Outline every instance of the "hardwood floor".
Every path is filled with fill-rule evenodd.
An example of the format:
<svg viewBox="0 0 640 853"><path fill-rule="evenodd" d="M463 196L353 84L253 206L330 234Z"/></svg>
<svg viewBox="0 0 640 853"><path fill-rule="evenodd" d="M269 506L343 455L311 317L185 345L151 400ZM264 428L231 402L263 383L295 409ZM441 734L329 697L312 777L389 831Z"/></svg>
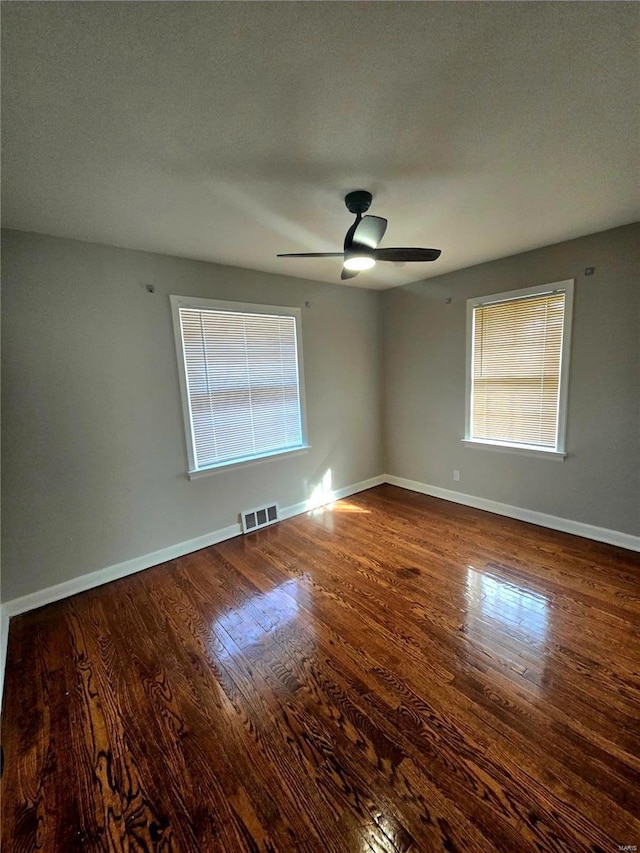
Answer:
<svg viewBox="0 0 640 853"><path fill-rule="evenodd" d="M5 763L2 791L4 853L16 851L225 851L335 851L339 853L403 853L407 851L614 851L640 841L640 555L384 485L317 511L224 543L11 620L3 721Z"/></svg>

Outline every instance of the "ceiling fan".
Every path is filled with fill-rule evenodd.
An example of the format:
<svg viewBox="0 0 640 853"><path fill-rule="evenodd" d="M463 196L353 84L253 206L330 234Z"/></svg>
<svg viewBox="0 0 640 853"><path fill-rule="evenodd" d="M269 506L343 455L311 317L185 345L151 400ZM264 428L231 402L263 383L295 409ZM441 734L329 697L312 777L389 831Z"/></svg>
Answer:
<svg viewBox="0 0 640 853"><path fill-rule="evenodd" d="M356 215L356 219L346 233L343 252L278 254L277 257L295 257L299 258L322 257L344 257L344 262L341 276L342 280L353 278L361 271L372 268L377 261L389 261L398 263L434 261L441 255L441 250L428 248L377 248L387 228L387 219L375 216L361 216L369 209L372 199L372 194L364 190L357 190L346 195L345 202L347 209Z"/></svg>

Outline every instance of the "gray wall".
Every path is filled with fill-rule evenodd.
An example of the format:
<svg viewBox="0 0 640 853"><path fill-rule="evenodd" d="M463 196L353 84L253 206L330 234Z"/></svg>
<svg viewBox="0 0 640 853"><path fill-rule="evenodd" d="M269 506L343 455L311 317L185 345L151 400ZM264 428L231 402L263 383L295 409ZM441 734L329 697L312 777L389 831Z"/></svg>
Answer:
<svg viewBox="0 0 640 853"><path fill-rule="evenodd" d="M283 507L305 500L330 467L334 489L386 473L636 535L640 534L640 288L637 269L640 226L634 224L382 293L306 281L164 256L14 231L3 232L3 601L235 524L239 510L276 499ZM307 454L220 473L191 482L185 478L186 456L169 301L169 293L303 307L303 337L310 450ZM567 439L569 456L564 463L463 447L466 298L566 279L576 278ZM585 266L596 266L595 276L583 277ZM452 482L453 468L461 471L461 483ZM156 294L146 293L147 282L156 285Z"/></svg>
<svg viewBox="0 0 640 853"><path fill-rule="evenodd" d="M380 409L381 370L379 293L158 255L8 230L3 233L3 532L3 601L211 532L237 522L239 510L275 500L282 508L305 500L329 468L336 489L382 473ZM219 473L190 482L185 476L187 462L169 298L172 294L301 307L309 439L313 448L306 454ZM144 289L148 282L157 287L153 296Z"/></svg>
<svg viewBox="0 0 640 853"><path fill-rule="evenodd" d="M387 473L460 492L636 535L640 534L640 288L638 273L640 225L634 224L489 263L383 293L384 355L384 440ZM466 299L571 278L576 280L569 391L567 438L568 458L561 462L463 446L465 407L465 347ZM585 278L584 268L595 266L595 275ZM460 483L453 482L453 469L461 471Z"/></svg>

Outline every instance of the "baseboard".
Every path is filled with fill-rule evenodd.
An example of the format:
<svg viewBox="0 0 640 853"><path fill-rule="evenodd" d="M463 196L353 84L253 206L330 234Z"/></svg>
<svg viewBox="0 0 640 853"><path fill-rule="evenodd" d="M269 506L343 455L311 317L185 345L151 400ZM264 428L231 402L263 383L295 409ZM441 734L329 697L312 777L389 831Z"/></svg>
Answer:
<svg viewBox="0 0 640 853"><path fill-rule="evenodd" d="M240 534L242 532L240 524L236 524L181 543L74 578L70 580L6 602L5 607L7 614L11 617L68 597L176 558Z"/></svg>
<svg viewBox="0 0 640 853"><path fill-rule="evenodd" d="M475 508L571 534L635 551L640 551L640 537L622 532L600 527L514 506L483 498L454 491L391 475L384 475L384 481L392 485Z"/></svg>
<svg viewBox="0 0 640 853"><path fill-rule="evenodd" d="M9 616L6 611L4 606L0 604L0 715L1 713L5 670L7 657L8 638L9 630Z"/></svg>
<svg viewBox="0 0 640 853"><path fill-rule="evenodd" d="M6 602L4 608L6 617L11 617L43 606L168 561L242 534L242 526L238 523L190 540L77 577L70 580ZM382 484L386 480L382 475L335 490L327 498L327 503ZM281 520L309 511L310 507L307 501L280 510Z"/></svg>
<svg viewBox="0 0 640 853"><path fill-rule="evenodd" d="M334 501L342 499L359 492L381 485L386 482L386 478L382 474L367 480L339 489L333 490L320 502L312 504L308 501L304 501L284 509L280 510L280 519L283 520L312 510L318 507Z"/></svg>

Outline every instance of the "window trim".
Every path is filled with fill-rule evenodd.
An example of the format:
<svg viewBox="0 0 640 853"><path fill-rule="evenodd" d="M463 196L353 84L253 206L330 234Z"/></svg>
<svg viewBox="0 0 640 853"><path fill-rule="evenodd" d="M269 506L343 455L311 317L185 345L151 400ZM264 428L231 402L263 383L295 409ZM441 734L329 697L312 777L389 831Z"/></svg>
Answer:
<svg viewBox="0 0 640 853"><path fill-rule="evenodd" d="M304 452L309 449L307 426L305 384L302 345L302 308L228 301L205 298L170 295L170 300L178 369L188 467L186 474L191 481L202 476ZM191 420L184 349L179 312L181 308L205 309L230 312L293 317L295 321L298 374L298 389L299 393L302 445L211 464L206 466L197 467L195 463L193 428Z"/></svg>
<svg viewBox="0 0 640 853"><path fill-rule="evenodd" d="M471 447L520 453L541 458L557 458L563 460L566 456L566 437L569 375L574 289L575 279L568 279L563 281L529 287L497 294L467 299L466 346L465 415L465 427L463 443L466 447ZM471 433L473 357L473 333L474 309L495 303L519 300L537 296L548 295L556 292L565 292L562 345L560 365L557 438L555 447L521 444L513 442L473 438Z"/></svg>
<svg viewBox="0 0 640 853"><path fill-rule="evenodd" d="M294 448L274 451L242 459L225 462L217 463L191 471L187 471L186 474L189 480L193 480L223 472L247 467L271 461L279 457L288 458L300 455L305 454L311 449L311 445L304 445Z"/></svg>

